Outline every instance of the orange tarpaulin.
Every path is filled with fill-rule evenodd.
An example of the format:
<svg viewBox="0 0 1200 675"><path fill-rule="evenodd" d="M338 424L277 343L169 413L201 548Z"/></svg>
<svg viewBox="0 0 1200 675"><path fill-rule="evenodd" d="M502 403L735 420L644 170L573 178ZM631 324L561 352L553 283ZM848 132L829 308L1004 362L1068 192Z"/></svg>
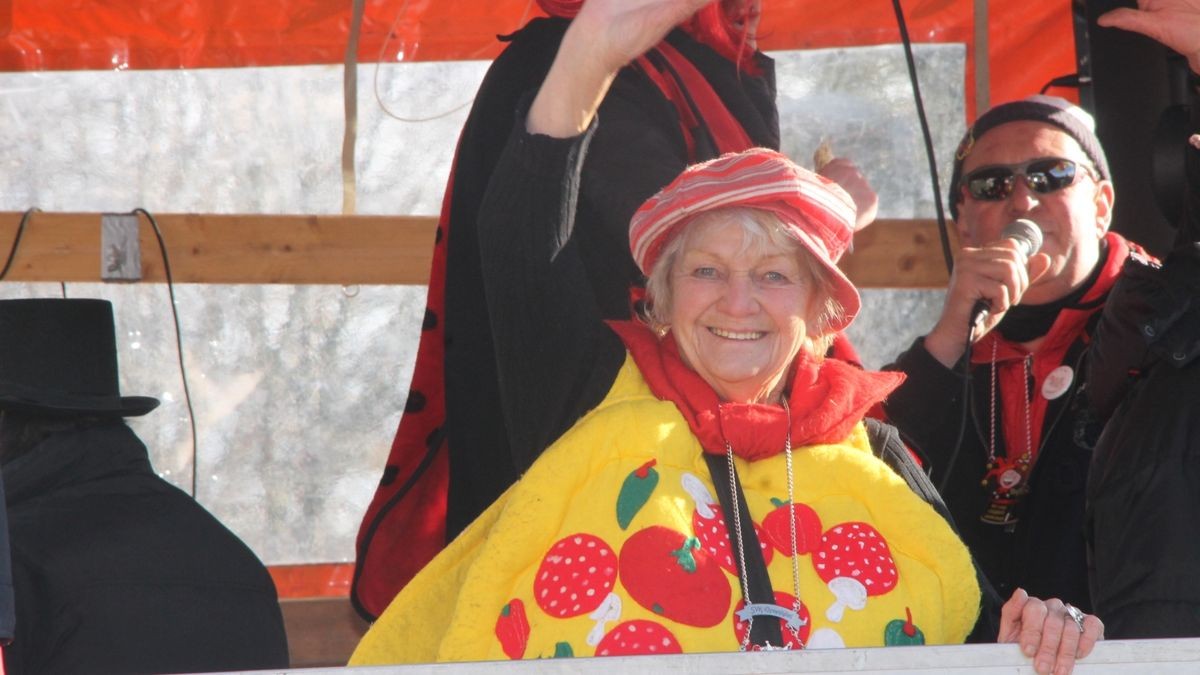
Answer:
<svg viewBox="0 0 1200 675"><path fill-rule="evenodd" d="M341 63L351 22L351 1L345 0L0 0L0 71L199 68ZM369 0L365 6L358 58L362 62L484 59L493 58L501 46L494 36L514 30L539 11L533 0ZM1052 78L1075 71L1074 41L1069 1L1009 0L990 4L989 24L992 101L1002 101L1034 93ZM761 45L768 50L899 43L899 35L891 1L871 0L853 3L804 0L764 0ZM968 0L921 0L904 3L911 39L918 43L964 43L968 47L967 91L972 91L973 4Z"/></svg>

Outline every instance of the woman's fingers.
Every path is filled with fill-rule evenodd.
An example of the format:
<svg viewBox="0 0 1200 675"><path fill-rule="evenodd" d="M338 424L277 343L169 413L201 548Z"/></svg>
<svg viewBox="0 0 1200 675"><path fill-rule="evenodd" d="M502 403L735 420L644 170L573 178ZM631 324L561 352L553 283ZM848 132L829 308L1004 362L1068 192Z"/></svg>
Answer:
<svg viewBox="0 0 1200 675"><path fill-rule="evenodd" d="M713 0L588 0L571 22L549 71L531 105L526 121L527 132L568 139L588 129L618 70L655 45L675 26Z"/></svg>
<svg viewBox="0 0 1200 675"><path fill-rule="evenodd" d="M834 158L823 164L818 170L818 173L835 182L847 192L855 203L856 211L855 231L861 230L874 222L878 212L879 197L859 168L851 160L844 158Z"/></svg>
<svg viewBox="0 0 1200 675"><path fill-rule="evenodd" d="M1084 630L1080 637L1076 651L1076 658L1083 658L1089 655L1097 642L1104 639L1104 625L1100 618L1091 614L1086 614L1083 620Z"/></svg>
<svg viewBox="0 0 1200 675"><path fill-rule="evenodd" d="M1022 612L1025 604L1029 598L1028 594L1019 587L1001 608L1000 629L997 638L998 643L1016 643L1020 634Z"/></svg>
<svg viewBox="0 0 1200 675"><path fill-rule="evenodd" d="M1076 661L1090 654L1098 640L1103 639L1103 624L1097 616L1083 613L1057 599L1043 600L1030 596L1019 588L1002 608L998 642L1017 642L1025 655L1032 658L1035 671L1042 674L1067 675L1072 672Z"/></svg>
<svg viewBox="0 0 1200 675"><path fill-rule="evenodd" d="M1025 261L1008 243L979 249L964 249L955 263L955 279L951 285L959 285L957 289L952 288L951 293L957 291L963 301L972 304L981 298L989 303L989 316L996 318L1019 301L1030 283Z"/></svg>

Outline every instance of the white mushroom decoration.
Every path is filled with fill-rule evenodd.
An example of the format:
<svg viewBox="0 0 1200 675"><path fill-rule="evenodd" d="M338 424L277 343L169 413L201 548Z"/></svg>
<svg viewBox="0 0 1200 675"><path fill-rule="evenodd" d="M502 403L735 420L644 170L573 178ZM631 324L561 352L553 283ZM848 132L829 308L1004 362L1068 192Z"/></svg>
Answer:
<svg viewBox="0 0 1200 675"><path fill-rule="evenodd" d="M814 569L837 599L825 612L829 622L840 623L846 609L860 610L865 607L868 597L883 595L896 587L898 572L886 541L873 526L862 522L845 522L832 527L822 535L819 548L812 556Z"/></svg>

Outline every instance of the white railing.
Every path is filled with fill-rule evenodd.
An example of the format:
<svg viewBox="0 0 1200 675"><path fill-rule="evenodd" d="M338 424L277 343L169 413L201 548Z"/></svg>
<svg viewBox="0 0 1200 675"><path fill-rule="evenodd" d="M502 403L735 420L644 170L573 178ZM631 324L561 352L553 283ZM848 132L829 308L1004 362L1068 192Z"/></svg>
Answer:
<svg viewBox="0 0 1200 675"><path fill-rule="evenodd" d="M853 673L877 675L927 673L968 673L972 675L1012 675L1034 673L1032 661L1021 654L1016 646L1006 644L823 650L799 652L551 659L513 662L486 662L318 669L283 671L306 675L414 675L418 673L440 675L614 675L626 673L652 673L656 675L771 675L789 673ZM1075 672L1084 675L1145 673L1155 675L1200 674L1200 638L1181 639L1106 641L1098 644L1090 656L1076 665Z"/></svg>

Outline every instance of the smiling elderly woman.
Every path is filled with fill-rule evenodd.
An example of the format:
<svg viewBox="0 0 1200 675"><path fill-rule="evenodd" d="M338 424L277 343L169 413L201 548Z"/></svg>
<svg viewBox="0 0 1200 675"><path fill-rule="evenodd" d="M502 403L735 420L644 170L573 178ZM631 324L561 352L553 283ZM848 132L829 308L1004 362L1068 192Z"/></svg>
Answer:
<svg viewBox="0 0 1200 675"><path fill-rule="evenodd" d="M969 553L946 521L926 500L933 492L902 450L884 454L913 484L873 453L863 413L899 384L898 374L868 372L823 356L825 342L860 310L859 294L834 264L850 243L854 204L838 187L770 150L757 149L691 167L636 212L629 231L633 258L648 275L645 322L603 323L567 280L584 278L571 239L557 230L556 212L499 218L484 245L485 266L499 276L516 256L527 257L521 275L491 285L512 316L490 318L499 325L519 324L522 313L549 312L563 329L560 335L510 333L497 348L522 342L530 368L504 374L509 428L537 427L524 441L544 450L517 482L401 592L359 645L353 664L719 651L773 647L798 648L963 642L979 618L981 591ZM536 372L547 367L567 370L572 390L539 392ZM1021 596L1006 605L1008 633L1019 629L1021 608L1044 604ZM539 433L554 441L537 446Z"/></svg>

